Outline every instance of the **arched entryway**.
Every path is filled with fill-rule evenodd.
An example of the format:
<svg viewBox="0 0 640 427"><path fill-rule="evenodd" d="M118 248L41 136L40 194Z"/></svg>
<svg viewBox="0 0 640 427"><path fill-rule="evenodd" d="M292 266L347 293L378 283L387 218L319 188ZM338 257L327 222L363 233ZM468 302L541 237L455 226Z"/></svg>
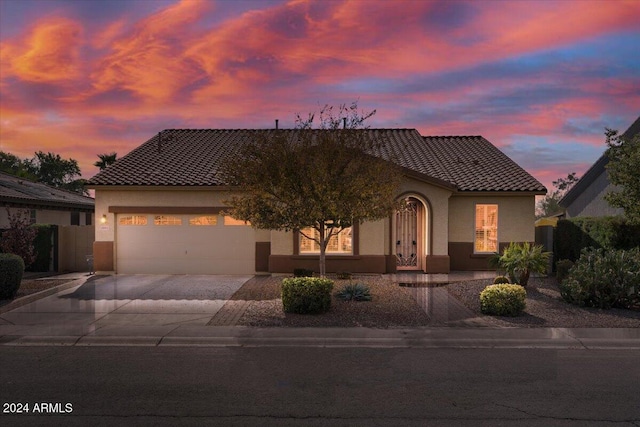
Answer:
<svg viewBox="0 0 640 427"><path fill-rule="evenodd" d="M396 263L397 270L425 270L425 258L429 253L428 243L429 221L429 216L426 202L416 195L404 195L402 198L402 205L396 212L394 219L394 235Z"/></svg>

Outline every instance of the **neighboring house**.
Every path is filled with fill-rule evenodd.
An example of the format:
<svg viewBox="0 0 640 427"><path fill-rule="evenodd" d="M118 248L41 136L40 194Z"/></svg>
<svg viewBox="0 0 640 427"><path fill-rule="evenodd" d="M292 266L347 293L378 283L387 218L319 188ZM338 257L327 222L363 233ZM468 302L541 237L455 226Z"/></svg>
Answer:
<svg viewBox="0 0 640 427"><path fill-rule="evenodd" d="M31 223L63 225L93 225L94 199L90 197L60 189L41 183L33 182L27 179L0 172L0 230L9 228L8 216L6 208L10 208L12 212L18 209L29 211Z"/></svg>
<svg viewBox="0 0 640 427"><path fill-rule="evenodd" d="M570 218L580 216L590 217L613 216L623 214L623 209L611 207L604 198L607 193L614 191L616 187L610 182L606 168L609 161L606 151L590 168L582 177L565 195L559 202L560 206L565 209L565 217ZM622 136L626 138L631 138L640 132L640 117L634 122Z"/></svg>
<svg viewBox="0 0 640 427"><path fill-rule="evenodd" d="M318 246L298 233L254 229L245 223L223 215L224 203L231 191L220 178L218 168L222 160L236 152L239 145L257 133L270 130L166 130L155 136L91 179L88 187L95 189L97 222L94 248L95 270L122 273L193 274L252 274L256 272L292 272L294 268L318 269ZM535 196L547 193L544 186L481 136L423 137L414 129L376 129L365 131L386 144L385 149L404 170L405 177L397 198L407 200L406 208L383 220L355 225L330 241L327 253L327 271L386 273L407 270L444 273L454 270L487 269L488 257L510 242L534 242Z"/></svg>

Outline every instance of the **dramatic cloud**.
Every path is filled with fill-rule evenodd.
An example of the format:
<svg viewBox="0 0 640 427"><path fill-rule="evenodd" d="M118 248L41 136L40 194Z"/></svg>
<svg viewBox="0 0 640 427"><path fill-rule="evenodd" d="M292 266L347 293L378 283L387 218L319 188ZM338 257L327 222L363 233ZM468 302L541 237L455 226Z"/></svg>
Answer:
<svg viewBox="0 0 640 427"><path fill-rule="evenodd" d="M152 2L3 0L0 12L0 149L25 157L40 149L79 159L85 178L94 174L96 154L116 150L121 156L164 128L198 127L247 128L272 126L277 117L283 126L292 126L294 114L317 110L320 105L346 103L358 99L363 110L378 109L371 126L416 128L423 134L480 134L491 140L547 185L570 172L583 173L604 150L604 126L624 130L640 113L639 1L393 1L268 1L156 0Z"/></svg>

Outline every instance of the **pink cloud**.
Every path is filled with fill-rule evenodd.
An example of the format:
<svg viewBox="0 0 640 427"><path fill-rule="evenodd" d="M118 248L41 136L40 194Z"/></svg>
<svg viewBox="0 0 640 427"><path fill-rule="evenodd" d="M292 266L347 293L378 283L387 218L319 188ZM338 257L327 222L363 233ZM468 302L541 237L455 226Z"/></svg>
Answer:
<svg viewBox="0 0 640 427"><path fill-rule="evenodd" d="M82 27L75 22L63 18L40 20L22 39L3 42L1 48L2 80L10 76L14 76L24 81L43 83L54 83L67 82L76 78L80 75L82 68L79 59L79 52L82 42Z"/></svg>

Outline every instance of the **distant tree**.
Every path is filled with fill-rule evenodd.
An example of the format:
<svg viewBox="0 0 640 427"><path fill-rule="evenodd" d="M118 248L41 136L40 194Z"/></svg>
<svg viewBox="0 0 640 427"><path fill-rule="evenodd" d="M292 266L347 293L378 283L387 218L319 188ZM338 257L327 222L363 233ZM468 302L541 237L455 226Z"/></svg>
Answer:
<svg viewBox="0 0 640 427"><path fill-rule="evenodd" d="M606 129L606 143L608 147L607 154L609 161L607 167L609 178L612 184L618 186L619 190L608 193L605 198L611 206L624 209L624 215L631 223L640 223L640 133L626 138L614 130Z"/></svg>
<svg viewBox="0 0 640 427"><path fill-rule="evenodd" d="M108 154L100 154L96 155L101 159L93 164L101 170L107 169L106 168L117 161L117 154L116 152L112 152Z"/></svg>
<svg viewBox="0 0 640 427"><path fill-rule="evenodd" d="M0 171L16 176L33 180L38 179L33 173L33 166L30 159L22 159L10 153L0 151Z"/></svg>
<svg viewBox="0 0 640 427"><path fill-rule="evenodd" d="M32 159L21 159L14 155L9 153L0 152L0 170L4 171L13 175L44 183L51 186L83 194L88 194L84 187L86 180L76 178L82 175L76 159L63 159L60 155L49 152L45 153L39 150Z"/></svg>
<svg viewBox="0 0 640 427"><path fill-rule="evenodd" d="M228 183L243 190L226 200L232 217L249 222L254 228L290 231L297 230L305 237L317 242L320 250L319 269L321 276L326 274L325 253L330 239L355 223L386 218L396 207L395 199L402 174L399 168L392 163L368 154L381 142L373 140L363 123L375 113L360 114L355 103L350 106L341 105L334 114L333 107L326 106L320 111L318 127L314 128L314 115L310 114L306 120L297 115L295 131L274 130L257 134L255 139L247 142L240 150L239 154L228 161L223 167ZM314 234L301 231L308 228L315 230Z"/></svg>
<svg viewBox="0 0 640 427"><path fill-rule="evenodd" d="M573 173L568 174L566 178L559 178L551 183L555 186L555 190L549 193L541 200L538 203L536 211L536 217L539 218L547 217L562 212L562 208L559 204L560 201L579 179L574 171Z"/></svg>
<svg viewBox="0 0 640 427"><path fill-rule="evenodd" d="M35 261L37 253L35 253L33 243L38 230L31 226L29 218L29 211L25 210L18 210L14 213L11 213L10 209L6 208L8 216L10 228L2 233L0 241L0 250L5 253L11 253L20 256L23 260L26 267L30 265Z"/></svg>

